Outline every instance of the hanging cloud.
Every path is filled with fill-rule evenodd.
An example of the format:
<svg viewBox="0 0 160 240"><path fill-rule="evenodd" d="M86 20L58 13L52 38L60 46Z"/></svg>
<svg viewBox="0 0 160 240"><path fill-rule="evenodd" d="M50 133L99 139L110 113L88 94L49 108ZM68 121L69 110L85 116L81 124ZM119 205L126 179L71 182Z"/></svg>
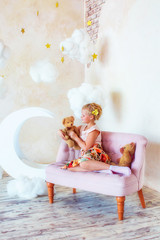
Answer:
<svg viewBox="0 0 160 240"><path fill-rule="evenodd" d="M7 191L9 196L11 197L15 197L17 196L21 198L30 199L34 198L41 195L47 195L47 188L46 184L44 180L40 178L36 178L29 179L29 178L25 176L22 176L14 180L11 180L7 185Z"/></svg>
<svg viewBox="0 0 160 240"><path fill-rule="evenodd" d="M91 59L91 57L93 53L93 47L88 34L86 30L84 29L76 29L73 33L71 37L72 38L68 38L60 43L60 48L62 51L62 47L64 48L63 53L67 55L72 59L74 60L75 59L79 61L83 64L88 63Z"/></svg>
<svg viewBox="0 0 160 240"><path fill-rule="evenodd" d="M6 62L8 59L10 55L10 52L8 47L4 45L3 41L1 39L0 41L0 68L3 68L4 67Z"/></svg>
<svg viewBox="0 0 160 240"><path fill-rule="evenodd" d="M37 61L34 65L30 67L30 75L34 82L35 81L36 83L43 82L49 83L51 82L55 82L58 76L58 72L55 66L49 62L49 61L45 59L46 60Z"/></svg>
<svg viewBox="0 0 160 240"><path fill-rule="evenodd" d="M103 108L105 104L106 94L102 88L98 85L92 85L88 83L82 83L82 85L81 86L77 88L73 88L69 90L67 95L69 100L70 106L74 113L77 118L80 118L81 114L81 109L83 105L94 102L101 105Z"/></svg>

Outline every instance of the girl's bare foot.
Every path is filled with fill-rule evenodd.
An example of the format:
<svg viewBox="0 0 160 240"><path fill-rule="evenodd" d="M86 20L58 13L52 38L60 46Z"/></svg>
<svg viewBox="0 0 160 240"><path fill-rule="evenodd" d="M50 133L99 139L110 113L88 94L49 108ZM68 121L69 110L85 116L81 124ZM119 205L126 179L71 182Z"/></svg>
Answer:
<svg viewBox="0 0 160 240"><path fill-rule="evenodd" d="M67 169L67 166L65 165L60 168L62 169Z"/></svg>

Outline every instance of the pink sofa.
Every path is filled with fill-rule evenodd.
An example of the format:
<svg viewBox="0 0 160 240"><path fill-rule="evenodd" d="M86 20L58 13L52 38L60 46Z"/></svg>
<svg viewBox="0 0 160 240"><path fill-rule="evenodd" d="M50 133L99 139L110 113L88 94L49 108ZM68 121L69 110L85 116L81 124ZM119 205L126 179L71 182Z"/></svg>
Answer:
<svg viewBox="0 0 160 240"><path fill-rule="evenodd" d="M53 203L54 188L54 184L56 184L73 188L73 193L76 193L76 188L88 191L114 196L116 196L117 201L118 213L119 220L123 220L124 206L125 196L138 192L142 207L145 208L145 204L142 191L144 174L145 164L145 151L147 143L147 139L145 137L135 134L120 133L110 132L102 132L102 141L103 149L108 153L112 160L112 161L116 161L117 158L121 157L120 148L126 144L132 142L136 142L136 147L135 156L131 166L131 175L127 176L120 174L115 173L110 175L106 173L88 172L73 172L59 168L67 162L74 159L78 158L80 155L80 151L76 151L68 147L64 141L61 142L57 156L56 163L49 165L46 169L46 180L48 188L49 202Z"/></svg>

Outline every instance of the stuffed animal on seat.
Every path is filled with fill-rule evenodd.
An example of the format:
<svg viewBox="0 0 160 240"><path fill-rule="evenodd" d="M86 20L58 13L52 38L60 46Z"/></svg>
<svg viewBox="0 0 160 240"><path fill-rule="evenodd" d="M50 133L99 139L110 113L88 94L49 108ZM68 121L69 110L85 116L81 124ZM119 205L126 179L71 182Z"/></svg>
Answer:
<svg viewBox="0 0 160 240"><path fill-rule="evenodd" d="M135 149L135 145L136 147L135 143L131 142L133 143L128 144L127 143L124 147L120 148L120 152L122 153L122 156L119 160L118 158L119 164L119 166L124 166L131 167L131 163L134 157Z"/></svg>
<svg viewBox="0 0 160 240"><path fill-rule="evenodd" d="M63 119L62 123L65 127L65 129L62 129L63 132L65 136L65 141L70 148L74 148L76 150L80 150L80 148L76 142L72 139L71 139L69 135L68 136L69 131L74 131L79 137L79 132L76 126L74 126L74 117L72 116L68 117L67 117Z"/></svg>

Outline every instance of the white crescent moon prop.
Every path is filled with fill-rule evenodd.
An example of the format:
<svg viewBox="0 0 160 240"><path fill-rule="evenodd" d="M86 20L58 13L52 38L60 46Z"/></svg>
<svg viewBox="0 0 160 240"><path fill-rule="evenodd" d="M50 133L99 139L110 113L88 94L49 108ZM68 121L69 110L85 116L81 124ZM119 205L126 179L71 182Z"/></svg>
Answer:
<svg viewBox="0 0 160 240"><path fill-rule="evenodd" d="M28 176L29 178L38 177L45 179L45 165L38 164L30 161L24 160L23 157L22 153L19 146L19 135L21 128L25 121L26 121L31 118L36 117L46 117L53 118L53 113L49 111L46 109L35 107L30 107L32 108L28 108L22 109L12 113L5 118L0 125L0 165L8 174L14 178L17 178L21 176Z"/></svg>

